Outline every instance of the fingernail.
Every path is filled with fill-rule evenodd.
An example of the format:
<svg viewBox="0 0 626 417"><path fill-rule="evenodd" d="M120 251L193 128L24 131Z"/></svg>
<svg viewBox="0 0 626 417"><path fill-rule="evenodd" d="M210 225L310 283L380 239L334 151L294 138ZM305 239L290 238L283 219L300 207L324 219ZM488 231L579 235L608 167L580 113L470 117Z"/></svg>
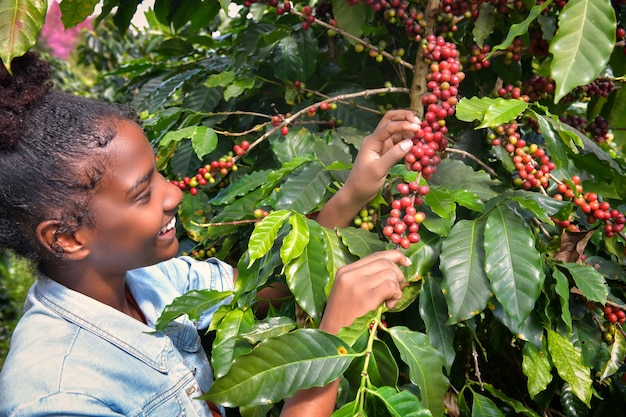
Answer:
<svg viewBox="0 0 626 417"><path fill-rule="evenodd" d="M405 256L406 262L408 265L408 266L412 265L412 260L411 262L410 258L406 257Z"/></svg>
<svg viewBox="0 0 626 417"><path fill-rule="evenodd" d="M410 150L413 145L413 141L410 139L406 139L408 140L402 140L404 141L400 142L400 147L403 151L407 151Z"/></svg>

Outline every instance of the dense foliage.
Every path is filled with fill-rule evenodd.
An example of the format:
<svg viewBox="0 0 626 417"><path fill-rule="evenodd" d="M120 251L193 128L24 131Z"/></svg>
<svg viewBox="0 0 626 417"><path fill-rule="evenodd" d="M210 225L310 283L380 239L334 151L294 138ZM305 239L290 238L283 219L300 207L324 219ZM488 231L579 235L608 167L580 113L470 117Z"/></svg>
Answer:
<svg viewBox="0 0 626 417"><path fill-rule="evenodd" d="M163 314L160 329L180 314L196 315L232 294L232 303L219 308L212 325L212 362L218 379L206 397L249 416L277 413L281 400L303 387L315 386L343 376L336 416L491 415L606 415L624 410L626 338L623 330L625 303L626 122L624 1L596 0L443 0L223 1L156 1L147 31L128 45L132 53L116 54L117 41L90 38L99 49L84 49L106 72L101 85L116 85L116 100L132 102L141 112L147 133L157 151L159 169L186 192L179 213L183 252L200 259L215 255L237 266L239 273L234 294L197 290L178 300ZM325 230L311 219L345 180L361 139L373 129L383 112L392 108L412 108L424 121L408 159L393 169L379 196L356 216L354 228ZM392 247L401 247L414 263L406 269L407 285L402 305L391 312L381 307L335 337L316 330L336 269L352 260ZM31 47L36 30L14 24L0 32L3 62ZM293 294L261 321L255 315L259 288L284 282ZM61 8L66 27L84 21L96 1L62 1ZM126 30L136 4L107 0L102 18L118 5L113 20L120 31ZM44 12L32 1L18 1L0 20L29 15L36 23ZM8 44L9 37L17 32L19 42Z"/></svg>

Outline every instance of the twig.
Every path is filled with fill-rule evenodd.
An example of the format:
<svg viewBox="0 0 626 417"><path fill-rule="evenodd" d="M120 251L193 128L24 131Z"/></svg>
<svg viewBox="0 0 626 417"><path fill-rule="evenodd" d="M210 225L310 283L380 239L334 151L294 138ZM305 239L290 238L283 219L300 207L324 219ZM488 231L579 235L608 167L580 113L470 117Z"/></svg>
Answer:
<svg viewBox="0 0 626 417"><path fill-rule="evenodd" d="M403 60L399 57L391 54L383 50L378 48L370 43L339 28L331 25L319 19L315 18L314 23L326 28L334 31L341 35L354 41L362 45L369 50L374 51L382 55L386 58L391 61L407 68L412 71L414 70L413 65ZM292 8L289 13L299 16L304 19L307 18L302 13Z"/></svg>
<svg viewBox="0 0 626 417"><path fill-rule="evenodd" d="M466 151L453 148L447 148L446 151L447 152L457 153L463 155L463 157L466 157L471 159L480 165L493 177L497 177L498 175L495 171L483 162L478 158L472 154Z"/></svg>
<svg viewBox="0 0 626 417"><path fill-rule="evenodd" d="M224 226L231 225L237 226L240 225L259 222L261 220L259 219L251 219L247 220L239 220L227 222L204 223L199 223L192 221L190 221L191 224L198 227Z"/></svg>
<svg viewBox="0 0 626 417"><path fill-rule="evenodd" d="M481 373L479 367L478 354L476 348L475 342L472 338L472 355L474 362L475 374L482 390L484 389L483 382L481 377Z"/></svg>
<svg viewBox="0 0 626 417"><path fill-rule="evenodd" d="M550 240L551 236L550 233L547 231L541 221L540 222L537 218L533 218L533 220L540 229L544 235L548 237Z"/></svg>
<svg viewBox="0 0 626 417"><path fill-rule="evenodd" d="M388 93L409 93L408 88L396 87L389 87L383 88L365 90L358 92L346 94L343 94L329 98L316 104L318 105L324 102L329 103L337 102L339 101L357 97L369 97L367 96ZM289 117L285 118L281 124L274 127L250 144L250 151L264 140L273 134L284 126L290 125L292 121L305 114L308 113L309 107L300 110Z"/></svg>

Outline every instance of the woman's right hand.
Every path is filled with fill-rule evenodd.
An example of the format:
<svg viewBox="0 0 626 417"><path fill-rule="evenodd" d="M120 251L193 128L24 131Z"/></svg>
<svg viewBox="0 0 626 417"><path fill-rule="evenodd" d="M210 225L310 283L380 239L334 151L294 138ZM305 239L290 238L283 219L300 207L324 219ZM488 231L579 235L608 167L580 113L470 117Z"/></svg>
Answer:
<svg viewBox="0 0 626 417"><path fill-rule="evenodd" d="M401 252L394 249L374 253L355 262L341 267L337 272L332 290L320 325L320 329L332 334L337 334L341 328L351 325L356 318L360 317L377 308L384 302L388 308L392 308L402 297L402 289L405 278L399 266L409 266L412 262Z"/></svg>

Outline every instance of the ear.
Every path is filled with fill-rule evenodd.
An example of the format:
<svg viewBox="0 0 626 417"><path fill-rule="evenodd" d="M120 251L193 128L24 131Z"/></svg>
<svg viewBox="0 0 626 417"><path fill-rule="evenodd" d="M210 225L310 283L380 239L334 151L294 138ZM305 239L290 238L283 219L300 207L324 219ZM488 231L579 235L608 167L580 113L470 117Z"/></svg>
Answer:
<svg viewBox="0 0 626 417"><path fill-rule="evenodd" d="M72 260L79 260L83 259L89 254L89 250L83 243L76 232L59 232L61 226L61 222L57 220L45 220L38 225L36 230L38 239L45 249L57 257Z"/></svg>

